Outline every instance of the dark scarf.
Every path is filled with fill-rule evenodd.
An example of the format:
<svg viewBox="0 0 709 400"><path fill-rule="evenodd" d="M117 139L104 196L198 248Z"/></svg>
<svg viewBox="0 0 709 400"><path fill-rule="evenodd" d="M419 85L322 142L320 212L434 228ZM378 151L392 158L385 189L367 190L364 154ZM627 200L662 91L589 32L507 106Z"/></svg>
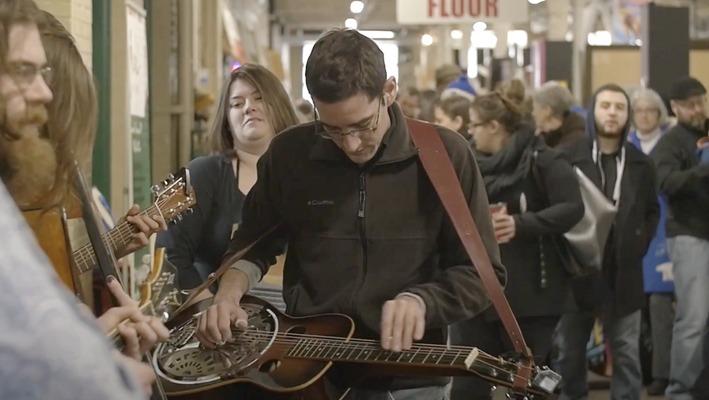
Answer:
<svg viewBox="0 0 709 400"><path fill-rule="evenodd" d="M531 166L533 155L533 150L536 146L537 138L529 127L523 126L510 136L509 140L499 152L493 155L489 155L478 152L476 156L485 184L488 196L488 199L498 198L500 194L510 187L527 178Z"/></svg>

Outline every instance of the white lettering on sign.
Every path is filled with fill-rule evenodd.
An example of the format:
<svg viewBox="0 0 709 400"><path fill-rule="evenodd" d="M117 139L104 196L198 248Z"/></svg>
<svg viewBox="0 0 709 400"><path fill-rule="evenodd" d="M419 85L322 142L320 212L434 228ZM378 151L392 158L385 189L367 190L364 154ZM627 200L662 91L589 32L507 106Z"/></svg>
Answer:
<svg viewBox="0 0 709 400"><path fill-rule="evenodd" d="M397 0L397 19L400 24L426 24L443 23L472 22L481 20L493 22L525 22L528 18L527 2L523 0Z"/></svg>

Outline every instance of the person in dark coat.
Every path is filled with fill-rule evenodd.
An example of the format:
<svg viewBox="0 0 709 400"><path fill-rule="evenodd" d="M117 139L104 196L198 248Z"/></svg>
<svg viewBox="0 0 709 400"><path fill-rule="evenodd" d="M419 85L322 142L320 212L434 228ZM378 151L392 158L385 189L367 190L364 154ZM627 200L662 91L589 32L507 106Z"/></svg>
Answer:
<svg viewBox="0 0 709 400"><path fill-rule="evenodd" d="M567 231L583 217L583 205L578 184L571 166L555 151L547 147L531 126L525 123L517 107L506 98L496 93L477 97L472 103L470 111L470 132L474 137L476 154L485 183L490 204L500 209L492 212L492 219L503 262L509 272L505 294L518 321L527 344L534 354L535 362L540 363L546 358L551 348L553 332L561 315L573 308L573 301L569 279L552 241L554 236ZM491 354L499 354L512 350L499 318L491 309L486 314L451 326L451 343L455 345L474 345ZM451 399L491 399L490 384L476 378L456 378L453 382Z"/></svg>
<svg viewBox="0 0 709 400"><path fill-rule="evenodd" d="M660 139L652 154L652 158L658 170L658 181L661 192L668 199L669 209L666 225L670 258L672 262L677 304L673 331L669 385L665 393L671 400L687 400L693 398L690 392L693 386L700 383L698 377L702 369L707 367L702 359L702 338L709 322L709 159L706 154L709 150L704 149L705 159L700 156L700 140L706 140L709 124L706 108L706 89L697 79L686 77L674 83L670 92L671 107L679 123Z"/></svg>
<svg viewBox="0 0 709 400"><path fill-rule="evenodd" d="M548 146L559 150L563 152L585 136L585 122L583 116L571 111L575 101L568 89L555 82L547 82L534 92L532 96L532 114L537 128L537 132Z"/></svg>
<svg viewBox="0 0 709 400"><path fill-rule="evenodd" d="M642 260L655 233L659 217L654 167L651 160L626 139L630 126L630 101L623 89L611 83L600 88L593 97L587 121L588 138L579 141L569 152L570 160L619 208L605 247L601 273L574 282L574 291L579 311L563 315L559 325L559 363L563 380L561 399L579 399L587 397L586 345L596 316L600 317L603 324L605 338L609 342L612 354L613 372L611 384L611 399L639 399L642 386L639 352L641 309L644 305Z"/></svg>

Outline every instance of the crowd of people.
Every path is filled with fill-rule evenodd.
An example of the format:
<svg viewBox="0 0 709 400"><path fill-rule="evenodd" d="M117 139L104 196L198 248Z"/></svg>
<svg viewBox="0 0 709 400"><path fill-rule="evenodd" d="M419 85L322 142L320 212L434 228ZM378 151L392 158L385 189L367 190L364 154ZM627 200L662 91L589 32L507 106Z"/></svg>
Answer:
<svg viewBox="0 0 709 400"><path fill-rule="evenodd" d="M445 147L491 263L537 364L549 364L561 374L560 399L582 399L588 396L586 349L594 323L601 322L611 367L611 399L640 399L643 388L641 334L645 309L653 348L649 393L679 400L706 399L709 376L709 150L704 144L708 130L705 87L695 78L678 77L665 101L651 88L628 90L610 82L596 90L586 111L579 108L567 87L551 81L530 92L520 80L505 81L486 93L453 64L437 68L435 89L420 90L387 76L382 52L373 41L355 30L334 29L319 37L305 66L305 81L314 103L292 102L278 78L265 67L249 63L232 70L224 83L211 130L212 152L188 163L198 205L182 222L167 228L162 218L141 215L135 207L125 215L136 231L132 244L118 252L120 257L146 244L149 236L159 231L157 241L177 267L179 288L192 291L242 247L274 229L267 239L229 267L217 286L201 292L194 300L213 299L210 307L199 316L196 336L206 350L234 340L233 328L246 329L248 316L240 306L241 298L263 278L280 254L287 253L283 273L283 296L288 314L299 316L336 312L352 317L359 337L378 340L383 349L395 352L411 349L416 342L474 346L497 356L513 349L478 275L418 158L407 117L429 121ZM56 19L27 0L5 0L0 6L0 223L11 239L1 242L0 325L10 328L0 338L0 398L112 399L145 398L156 376L140 355L169 334L160 321L143 314L113 278L106 282L119 305L94 319L60 285L17 210L77 206L69 181L74 160L89 171L97 111L94 85L71 37ZM333 367L325 377L330 394L348 390L349 399L490 399L491 385L481 379L369 374L367 369ZM617 211L602 250L600 271L581 277L573 275L559 247L560 238L582 219L586 210L577 174L584 174ZM112 349L102 335L117 329L126 343L122 353ZM234 390L230 398L263 398L247 390Z"/></svg>

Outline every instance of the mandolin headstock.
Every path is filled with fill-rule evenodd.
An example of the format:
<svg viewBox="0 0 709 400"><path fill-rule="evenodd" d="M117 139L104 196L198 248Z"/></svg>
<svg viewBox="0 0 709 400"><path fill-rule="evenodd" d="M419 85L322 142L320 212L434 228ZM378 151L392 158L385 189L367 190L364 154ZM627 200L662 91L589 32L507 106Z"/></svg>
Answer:
<svg viewBox="0 0 709 400"><path fill-rule="evenodd" d="M183 214L192 210L196 202L196 197L190 181L189 169L181 168L175 175L171 174L163 181L153 186L151 189L155 197L155 205L159 210L166 222L175 222L181 220Z"/></svg>

